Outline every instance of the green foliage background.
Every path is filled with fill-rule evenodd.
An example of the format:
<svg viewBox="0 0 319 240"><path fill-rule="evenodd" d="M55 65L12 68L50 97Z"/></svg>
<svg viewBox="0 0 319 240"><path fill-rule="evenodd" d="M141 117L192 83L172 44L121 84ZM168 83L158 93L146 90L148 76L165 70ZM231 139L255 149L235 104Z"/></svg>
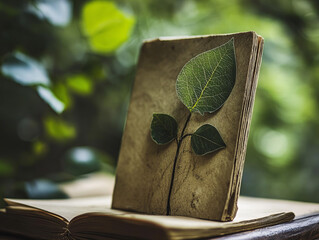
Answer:
<svg viewBox="0 0 319 240"><path fill-rule="evenodd" d="M1 62L0 91L0 195L24 197L30 197L29 183L37 179L50 180L52 184L76 178L75 172L96 171L101 164L103 170L114 172L139 51L143 39L165 36L175 36L225 33L254 30L265 38L264 53L248 146L242 189L242 194L255 196L281 198L308 201L319 201L319 109L319 2L314 0L233 0L229 1L215 0L200 1L190 0L129 0L109 1L59 0L55 1L37 0L7 0L0 3L0 50ZM15 70L8 58L19 52L37 62L46 72L51 84L22 83L5 71L5 66ZM76 153L78 145L92 164L84 166L84 170L69 172L66 159L73 158L74 162L82 163ZM57 102L63 103L64 109L61 114L55 107ZM39 94L38 87L46 88L46 95ZM62 194L55 197L66 197Z"/></svg>

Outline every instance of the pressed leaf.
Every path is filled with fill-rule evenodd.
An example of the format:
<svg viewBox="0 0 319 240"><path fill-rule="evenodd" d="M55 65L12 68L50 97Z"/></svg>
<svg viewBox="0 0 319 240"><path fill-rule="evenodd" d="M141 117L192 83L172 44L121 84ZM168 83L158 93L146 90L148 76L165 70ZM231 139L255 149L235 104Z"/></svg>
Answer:
<svg viewBox="0 0 319 240"><path fill-rule="evenodd" d="M236 77L236 62L234 48L234 40L233 38L223 45L208 51L201 53L193 58L185 64L178 76L176 84L177 95L184 105L188 108L190 112L198 112L203 115L205 112L212 113L219 109L225 102L229 96L234 86Z"/></svg>
<svg viewBox="0 0 319 240"><path fill-rule="evenodd" d="M110 53L114 51L123 43L128 39L130 33L135 21L133 17L125 14L120 10L117 7L113 2L109 1L103 1L97 0L88 2L84 7L82 13L82 29L85 35L88 37L92 50L101 53Z"/></svg>
<svg viewBox="0 0 319 240"><path fill-rule="evenodd" d="M205 124L196 130L196 132L192 134L191 139L191 145L194 152L198 155L204 155L218 150L226 147L226 145L220 135L218 131L214 126L207 124Z"/></svg>
<svg viewBox="0 0 319 240"><path fill-rule="evenodd" d="M170 142L176 138L177 136L177 124L176 120L172 117L166 114L153 114L153 118L151 124L151 136L154 141L158 144L165 144Z"/></svg>

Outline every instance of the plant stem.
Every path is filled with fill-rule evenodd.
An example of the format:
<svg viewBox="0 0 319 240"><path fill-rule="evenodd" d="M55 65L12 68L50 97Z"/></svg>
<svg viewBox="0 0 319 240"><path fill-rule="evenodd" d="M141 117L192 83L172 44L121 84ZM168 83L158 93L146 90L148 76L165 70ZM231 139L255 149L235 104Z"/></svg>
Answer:
<svg viewBox="0 0 319 240"><path fill-rule="evenodd" d="M190 135L191 134L186 134L184 137L184 133L190 119L191 115L191 113L190 112L185 123L179 139L177 139L177 148L174 160L172 173L170 185L168 197L167 202L167 206L166 215L170 215L171 211L170 206L171 193L172 193L173 186L175 174L175 171L177 163L179 152L182 141L184 138L185 137Z"/></svg>

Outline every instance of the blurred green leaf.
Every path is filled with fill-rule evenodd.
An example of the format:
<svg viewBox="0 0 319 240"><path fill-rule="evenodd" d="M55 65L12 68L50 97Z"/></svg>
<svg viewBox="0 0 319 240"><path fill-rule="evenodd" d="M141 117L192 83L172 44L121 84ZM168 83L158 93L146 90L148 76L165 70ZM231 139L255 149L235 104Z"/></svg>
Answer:
<svg viewBox="0 0 319 240"><path fill-rule="evenodd" d="M44 100L55 112L59 113L63 112L64 108L64 104L57 98L48 87L50 86L50 80L46 71L42 64L31 58L19 52L14 53L6 56L1 67L1 70L4 75L12 79L16 82L22 85L27 86L37 86L37 91L42 100Z"/></svg>
<svg viewBox="0 0 319 240"><path fill-rule="evenodd" d="M79 75L74 75L67 78L66 81L68 87L73 91L81 95L89 95L92 91L93 87L92 85L92 81L84 75L78 74Z"/></svg>
<svg viewBox="0 0 319 240"><path fill-rule="evenodd" d="M68 90L66 85L62 83L58 82L53 87L53 92L56 96L57 98L63 102L65 110L72 106L73 101L71 96L70 95L69 90Z"/></svg>
<svg viewBox="0 0 319 240"><path fill-rule="evenodd" d="M120 10L117 7L113 2L109 1L89 1L84 7L82 11L82 29L83 33L87 36L91 46L92 50L101 53L111 53L119 47L123 43L128 39L130 33L135 21L133 17L125 14Z"/></svg>
<svg viewBox="0 0 319 240"><path fill-rule="evenodd" d="M35 0L33 3L28 5L27 10L28 11L36 15L38 18L47 20L52 24L56 26L63 26L67 25L70 21L72 17L72 6L70 2L71 1L65 0Z"/></svg>
<svg viewBox="0 0 319 240"><path fill-rule="evenodd" d="M0 177L6 177L11 176L14 172L14 168L11 164L6 161L2 159L0 159Z"/></svg>
<svg viewBox="0 0 319 240"><path fill-rule="evenodd" d="M65 172L70 173L77 176L78 175L86 174L100 170L101 166L100 157L99 158L99 153L93 149L89 147L77 147L68 151L63 158L63 160L62 164Z"/></svg>
<svg viewBox="0 0 319 240"><path fill-rule="evenodd" d="M47 152L48 148L47 149L47 144L45 142L41 141L35 141L32 146L34 154L37 155L42 155Z"/></svg>
<svg viewBox="0 0 319 240"><path fill-rule="evenodd" d="M75 127L59 118L51 116L48 116L44 121L45 130L49 137L58 141L66 141L72 139L76 136L76 131Z"/></svg>
<svg viewBox="0 0 319 240"><path fill-rule="evenodd" d="M47 72L41 63L19 52L15 52L15 53L7 55L4 59L1 68L2 74L12 79L16 82L22 85L28 86L37 85L50 86L50 81Z"/></svg>
<svg viewBox="0 0 319 240"><path fill-rule="evenodd" d="M65 107L64 103L59 100L53 93L50 89L40 86L38 86L37 89L37 91L42 100L44 100L54 111L58 113L62 113L64 111Z"/></svg>
<svg viewBox="0 0 319 240"><path fill-rule="evenodd" d="M253 134L253 142L257 150L261 153L266 156L267 165L268 164L276 168L282 168L286 167L294 160L293 156L298 149L296 142L296 137L287 132L282 129L278 130L266 128L258 128Z"/></svg>

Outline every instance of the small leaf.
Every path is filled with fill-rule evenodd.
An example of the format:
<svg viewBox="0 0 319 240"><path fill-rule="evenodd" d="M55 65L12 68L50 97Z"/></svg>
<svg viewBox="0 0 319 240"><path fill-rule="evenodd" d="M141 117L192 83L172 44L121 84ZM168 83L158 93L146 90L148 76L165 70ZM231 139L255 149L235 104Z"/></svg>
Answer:
<svg viewBox="0 0 319 240"><path fill-rule="evenodd" d="M175 139L176 139L177 135L177 124L176 120L172 117L166 114L153 114L153 117L151 125L151 136L154 142L158 144L165 144L170 142Z"/></svg>
<svg viewBox="0 0 319 240"><path fill-rule="evenodd" d="M93 50L100 53L110 53L117 49L121 44L125 42L128 38L135 21L133 17L127 15L120 11L114 3L109 1L101 1L97 0L88 2L84 7L82 13L82 29L84 33L88 38L92 49Z"/></svg>
<svg viewBox="0 0 319 240"><path fill-rule="evenodd" d="M236 77L236 63L234 47L234 40L233 38L229 41L221 46L202 53L196 56L186 63L179 74L177 78L176 86L177 94L182 103L188 108L190 112L198 112L203 115L205 112L212 113L219 109L225 102L229 96L234 86Z"/></svg>
<svg viewBox="0 0 319 240"><path fill-rule="evenodd" d="M214 126L207 124L206 124L198 128L194 134L192 134L191 141L191 145L194 152L198 155L204 155L218 150L226 147L226 145L220 135L218 131Z"/></svg>
<svg viewBox="0 0 319 240"><path fill-rule="evenodd" d="M31 58L19 52L14 53L6 56L1 67L1 70L4 75L11 78L16 82L22 85L27 86L39 85L50 86L50 81L47 72L42 64Z"/></svg>

